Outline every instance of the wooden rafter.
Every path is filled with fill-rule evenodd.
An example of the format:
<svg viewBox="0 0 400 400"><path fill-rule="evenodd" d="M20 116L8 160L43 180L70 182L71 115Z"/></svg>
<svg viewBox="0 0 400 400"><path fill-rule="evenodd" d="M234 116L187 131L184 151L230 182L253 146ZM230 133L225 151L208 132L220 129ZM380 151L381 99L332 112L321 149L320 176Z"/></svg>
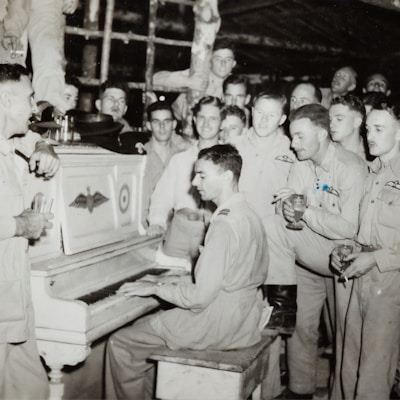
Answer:
<svg viewBox="0 0 400 400"><path fill-rule="evenodd" d="M220 11L221 16L231 15L236 14L242 14L259 10L269 7L276 4L282 3L285 0L263 0L255 3L246 1L241 4L242 5L237 5L233 7L222 9Z"/></svg>
<svg viewBox="0 0 400 400"><path fill-rule="evenodd" d="M400 0L360 0L361 2L366 3L371 5L396 11L400 12Z"/></svg>

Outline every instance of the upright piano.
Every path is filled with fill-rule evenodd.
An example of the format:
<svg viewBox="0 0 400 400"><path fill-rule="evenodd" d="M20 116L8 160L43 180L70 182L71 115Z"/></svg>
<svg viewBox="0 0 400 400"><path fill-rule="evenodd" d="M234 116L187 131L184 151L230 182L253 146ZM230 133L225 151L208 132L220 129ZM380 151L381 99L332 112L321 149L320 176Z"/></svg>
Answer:
<svg viewBox="0 0 400 400"><path fill-rule="evenodd" d="M163 270L155 261L155 253L161 237L146 237L142 225L142 189L146 157L141 155L121 155L91 145L71 146L56 146L62 165L54 178L46 180L27 173L24 182L26 206L29 207L35 194L40 193L53 198L54 227L30 245L32 294L35 313L36 333L40 353L50 370L50 398L63 398L62 369L65 365L75 365L85 359L89 353L92 342L157 307L158 303L155 298L125 297L115 292L123 282L134 280L146 274L160 274Z"/></svg>

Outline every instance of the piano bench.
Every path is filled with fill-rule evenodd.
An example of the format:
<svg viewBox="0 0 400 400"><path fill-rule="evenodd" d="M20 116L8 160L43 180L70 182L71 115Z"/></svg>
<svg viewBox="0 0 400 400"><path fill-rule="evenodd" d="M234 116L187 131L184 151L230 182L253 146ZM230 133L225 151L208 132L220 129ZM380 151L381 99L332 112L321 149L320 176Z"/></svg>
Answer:
<svg viewBox="0 0 400 400"><path fill-rule="evenodd" d="M182 350L173 351L166 349L150 356L151 360L157 361L156 398L164 400L246 400L267 376L267 370L270 346L278 336L274 333L263 331L261 341L253 346L241 349L225 351L210 350L204 351Z"/></svg>

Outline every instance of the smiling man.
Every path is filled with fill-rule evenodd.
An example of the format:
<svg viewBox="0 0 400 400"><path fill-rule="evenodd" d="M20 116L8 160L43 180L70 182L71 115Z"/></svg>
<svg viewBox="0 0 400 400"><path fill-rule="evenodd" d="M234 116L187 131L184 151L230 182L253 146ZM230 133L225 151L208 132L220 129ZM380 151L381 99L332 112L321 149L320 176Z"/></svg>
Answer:
<svg viewBox="0 0 400 400"><path fill-rule="evenodd" d="M223 99L223 83L225 78L229 76L236 65L235 52L235 48L233 42L226 38L217 38L214 43L212 55L210 61L209 75L205 80L203 76L189 75L189 69L181 71L159 71L153 75L153 86L161 85L175 89L190 89L194 90L205 91L205 96L214 96ZM182 120L185 115L187 107L187 102L186 93L182 93L172 105L175 116L178 120Z"/></svg>
<svg viewBox="0 0 400 400"><path fill-rule="evenodd" d="M48 380L40 359L35 336L34 314L30 286L30 268L28 250L28 241L39 238L43 230L52 227L50 220L54 215L50 213L38 213L25 208L26 200L23 193L25 166L17 154L16 149L30 157L29 164L32 171L49 178L55 174L60 164L58 157L48 145L40 140L40 136L30 131L26 137L31 117L36 108L33 98L33 91L28 71L20 65L0 64L0 169L1 173L0 186L0 392L0 399L43 399L48 397ZM25 136L13 139L14 134Z"/></svg>
<svg viewBox="0 0 400 400"><path fill-rule="evenodd" d="M288 354L289 388L280 398L293 399L312 399L316 386L318 347L318 331L321 312L329 290L333 290L334 281L329 266L329 257L336 243L342 239L352 238L357 233L359 203L363 193L364 182L367 172L365 163L355 154L332 142L329 135L329 113L322 105L310 104L299 108L291 114L290 125L291 144L297 158L289 173L287 187L279 191L275 197L282 215L272 215L265 224L270 246L270 271L281 271L281 275L292 281L297 281L297 323L292 337L288 338ZM303 230L291 230L286 227L287 222L294 222L294 209L288 198L294 193L307 195L307 207L302 217ZM338 313L338 323L342 324L347 304L342 303L343 299L337 297L335 305Z"/></svg>
<svg viewBox="0 0 400 400"><path fill-rule="evenodd" d="M159 347L166 346L172 349L192 349L196 350L213 349L226 350L247 347L260 341L259 324L262 306L256 291L266 278L268 267L268 246L262 222L238 191L238 182L241 170L242 160L237 150L232 145L217 145L200 151L195 166L193 184L198 191L203 201L211 201L217 206L206 235L204 247L194 269L194 281L187 276L180 279L176 277L157 278L157 282L143 280L139 282L124 284L119 291L127 296L157 296L175 305L176 307L139 320L131 326L121 329L110 338L107 349L106 372L106 397L112 399L117 398L146 400L152 398L152 377L154 365L146 361L147 357Z"/></svg>

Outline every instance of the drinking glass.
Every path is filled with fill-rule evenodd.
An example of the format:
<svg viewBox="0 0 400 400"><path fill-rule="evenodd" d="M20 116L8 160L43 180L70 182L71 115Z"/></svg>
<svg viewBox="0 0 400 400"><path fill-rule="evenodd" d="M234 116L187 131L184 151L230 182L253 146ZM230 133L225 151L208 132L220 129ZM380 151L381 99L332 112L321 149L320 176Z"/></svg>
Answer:
<svg viewBox="0 0 400 400"><path fill-rule="evenodd" d="M299 230L303 229L303 225L300 221L305 211L306 207L306 196L301 194L292 194L289 199L289 200L293 207L294 211L294 217L295 221L291 222L290 222L285 226L289 229L295 230Z"/></svg>
<svg viewBox="0 0 400 400"><path fill-rule="evenodd" d="M34 197L32 204L32 208L34 212L41 213L48 213L51 211L53 200L52 198L44 195L43 193L39 192Z"/></svg>
<svg viewBox="0 0 400 400"><path fill-rule="evenodd" d="M349 267L351 263L351 261L347 261L343 260L349 255L352 254L353 250L353 246L352 245L344 244L339 244L336 248L337 253L340 259L342 270L343 271Z"/></svg>

